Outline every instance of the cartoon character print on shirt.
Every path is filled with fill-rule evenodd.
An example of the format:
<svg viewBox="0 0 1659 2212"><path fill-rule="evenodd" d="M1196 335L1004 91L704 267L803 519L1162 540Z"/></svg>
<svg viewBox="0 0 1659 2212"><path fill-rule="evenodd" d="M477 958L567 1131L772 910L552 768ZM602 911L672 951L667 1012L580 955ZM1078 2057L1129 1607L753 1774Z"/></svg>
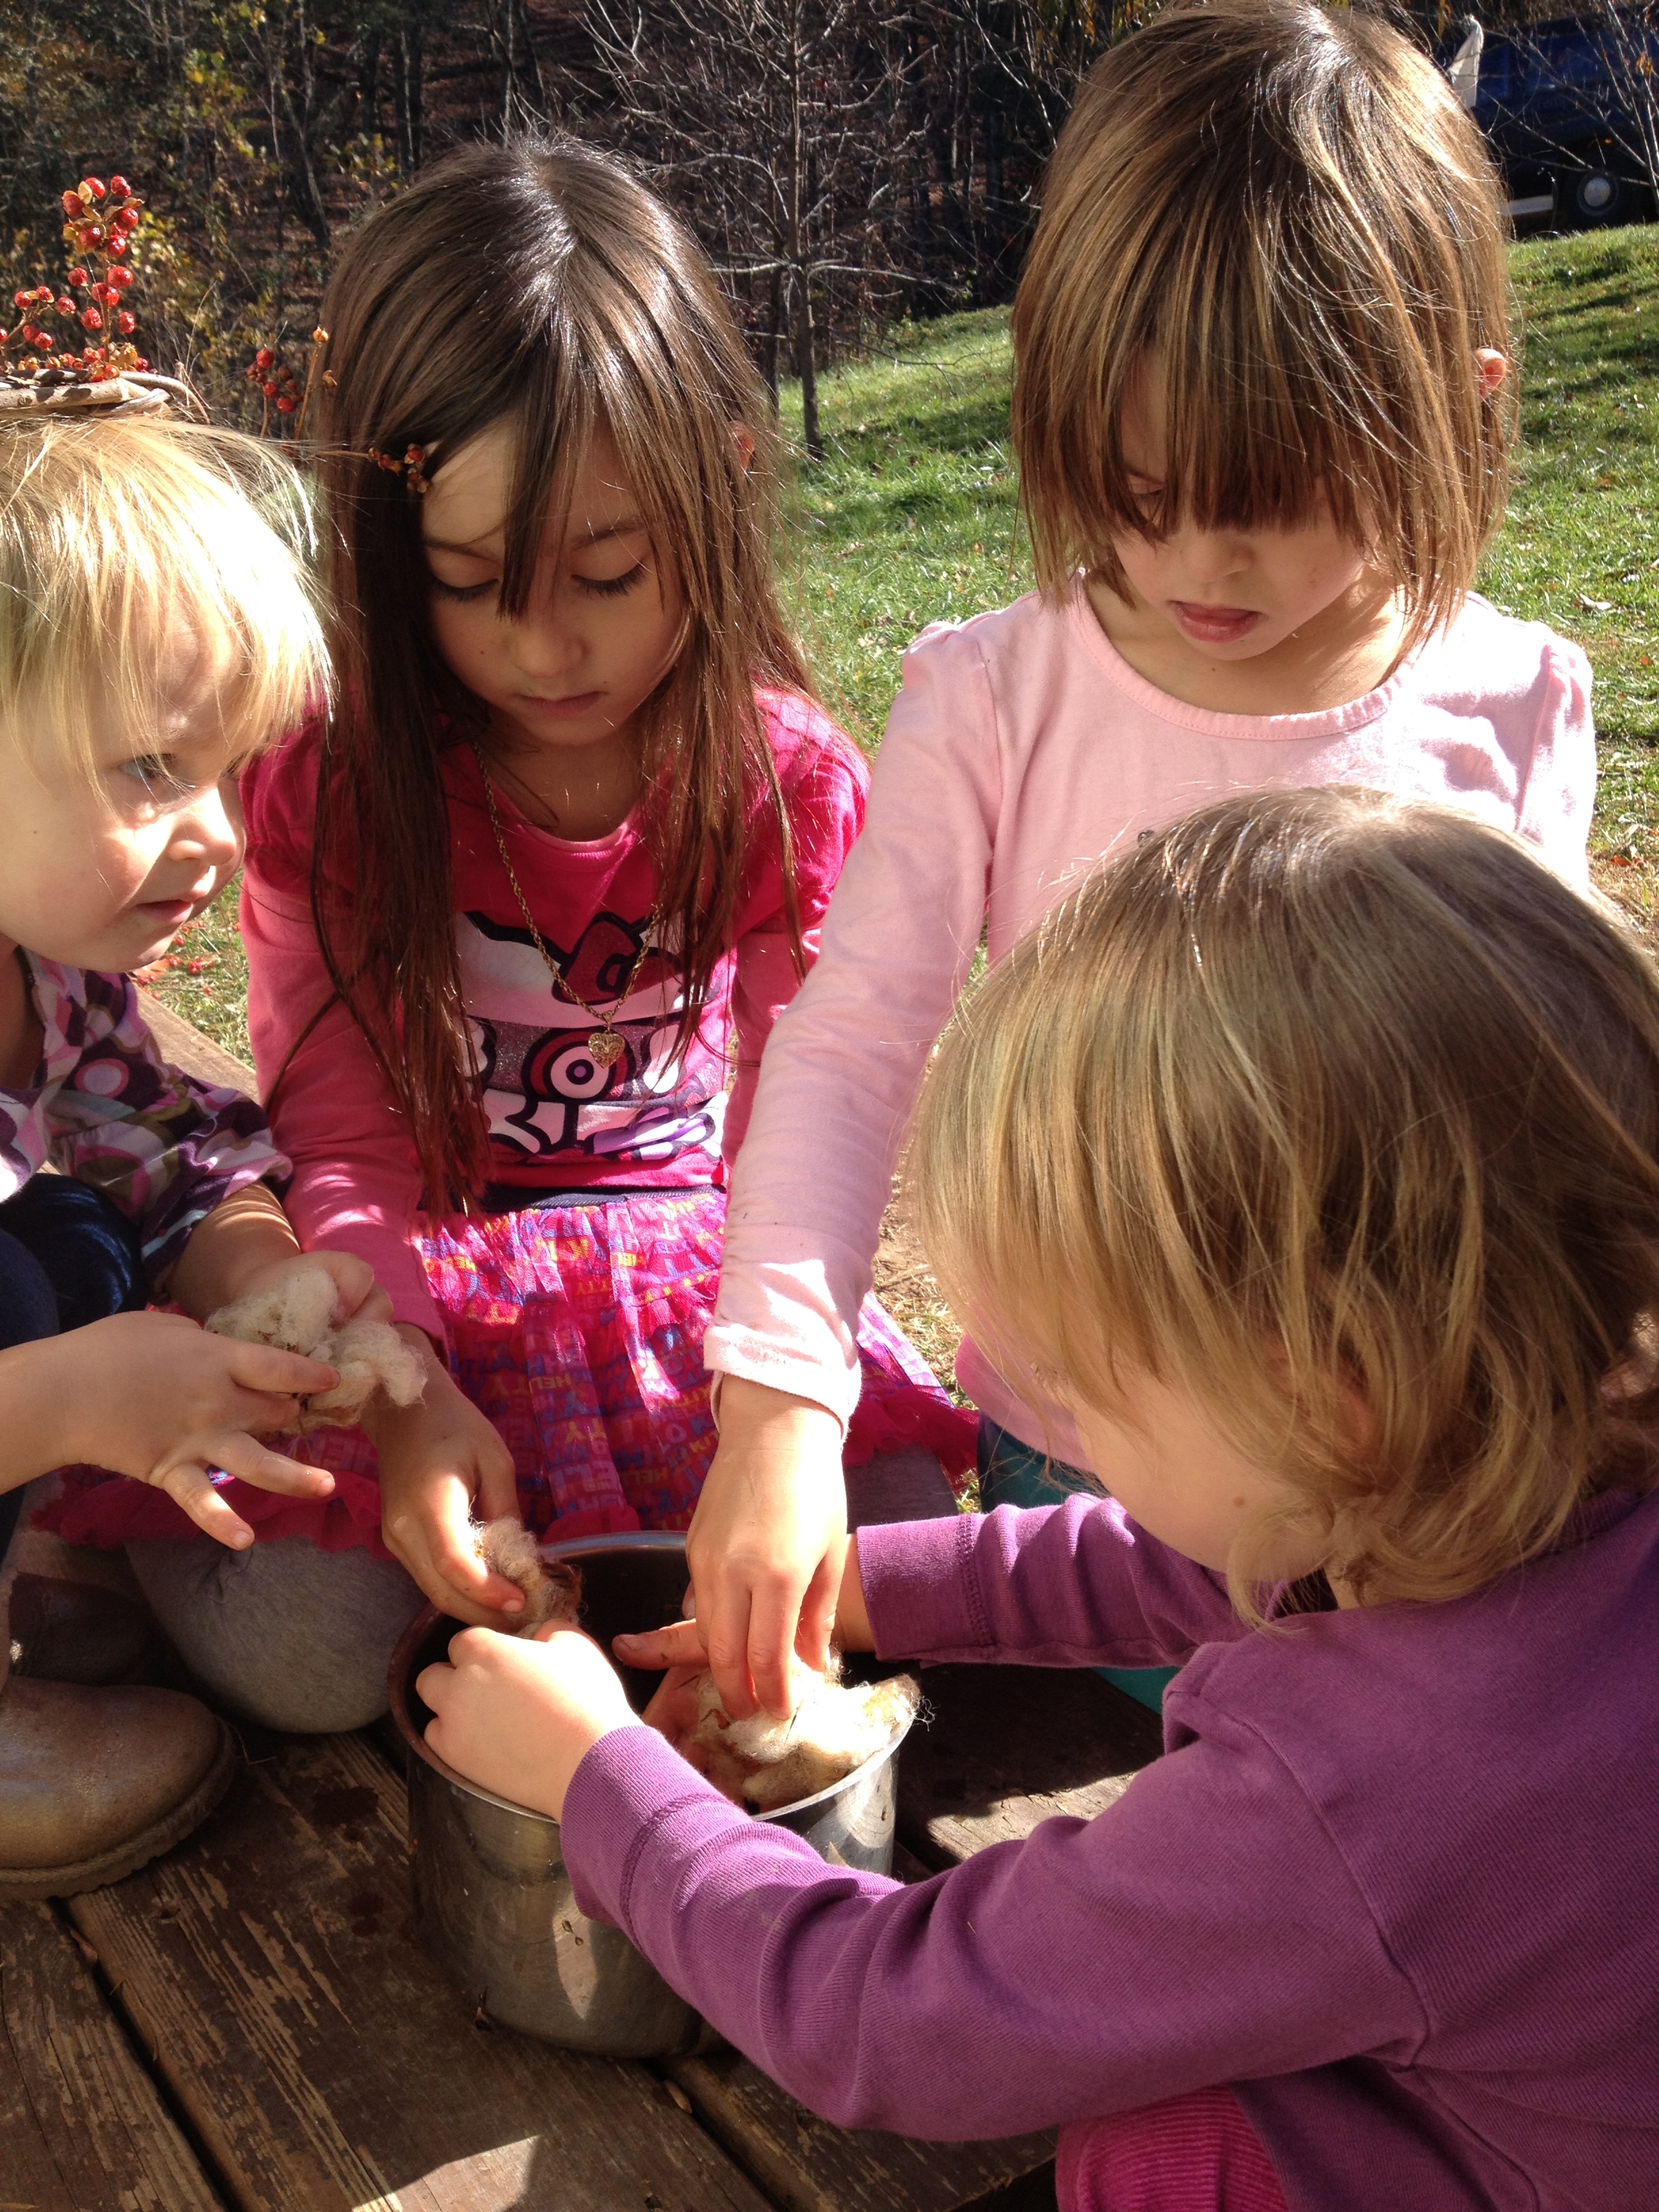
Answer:
<svg viewBox="0 0 1659 2212"><path fill-rule="evenodd" d="M591 918L574 948L544 940L573 989L602 1016L610 1012L624 1051L612 1066L601 1068L587 1047L596 1021L557 990L529 933L471 910L456 916L457 944L463 990L483 1079L492 1144L520 1163L573 1154L590 1160L657 1165L696 1150L718 1160L724 1104L724 1036L697 1037L682 1060L674 1055L683 994L671 958L655 948L647 956L624 1004L615 1004L637 957L649 917L626 919L603 909Z"/></svg>

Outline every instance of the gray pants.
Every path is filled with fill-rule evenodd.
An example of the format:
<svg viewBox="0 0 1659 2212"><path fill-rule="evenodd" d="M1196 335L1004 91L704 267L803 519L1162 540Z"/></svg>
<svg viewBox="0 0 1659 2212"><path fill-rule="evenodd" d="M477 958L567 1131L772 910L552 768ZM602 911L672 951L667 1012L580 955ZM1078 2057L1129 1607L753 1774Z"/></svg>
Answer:
<svg viewBox="0 0 1659 2212"><path fill-rule="evenodd" d="M239 1553L201 1536L129 1544L127 1553L152 1612L194 1674L227 1710L272 1729L292 1733L328 1733L362 1728L388 1711L388 1664L399 1636L427 1601L404 1570L361 1548L327 1553L299 1538L257 1544ZM849 1525L945 1516L956 1510L949 1485L933 1455L915 1449L880 1456L847 1472Z"/></svg>
<svg viewBox="0 0 1659 2212"><path fill-rule="evenodd" d="M200 1536L131 1543L127 1554L153 1613L198 1679L230 1712L276 1729L296 1733L329 1733L363 1728L388 1710L387 1674L392 1651L404 1628L427 1601L404 1568L360 1548L329 1553L301 1537L257 1544L239 1553Z"/></svg>

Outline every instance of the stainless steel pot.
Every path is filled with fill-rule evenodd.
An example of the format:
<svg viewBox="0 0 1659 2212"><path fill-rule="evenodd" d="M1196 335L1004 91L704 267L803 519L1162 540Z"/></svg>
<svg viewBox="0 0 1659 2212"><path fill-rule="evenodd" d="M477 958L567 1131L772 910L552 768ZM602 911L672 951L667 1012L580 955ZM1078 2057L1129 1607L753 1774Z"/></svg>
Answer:
<svg viewBox="0 0 1659 2212"><path fill-rule="evenodd" d="M571 2048L617 2057L691 2051L712 2039L704 2022L617 1930L577 1911L555 1821L477 1787L445 1765L423 1741L429 1713L413 1688L422 1668L443 1657L460 1624L428 1608L409 1626L394 1653L389 1674L392 1715L407 1748L417 1933L422 1945L490 2021ZM614 1634L677 1620L687 1580L682 1535L645 1534L583 1540L546 1547L550 1555L579 1565L583 1577L582 1623L608 1652ZM835 1788L761 1816L807 1838L830 1863L886 1875L891 1869L896 1802L896 1753L908 1726ZM621 1668L631 1699L641 1710L659 1677Z"/></svg>

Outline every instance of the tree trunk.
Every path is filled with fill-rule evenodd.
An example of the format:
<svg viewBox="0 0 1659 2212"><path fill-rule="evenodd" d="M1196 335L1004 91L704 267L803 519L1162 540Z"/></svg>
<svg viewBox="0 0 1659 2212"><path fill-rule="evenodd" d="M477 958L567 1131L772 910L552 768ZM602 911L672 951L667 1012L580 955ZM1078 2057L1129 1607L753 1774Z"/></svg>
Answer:
<svg viewBox="0 0 1659 2212"><path fill-rule="evenodd" d="M366 137L372 137L379 131L380 37L377 29L364 32L359 49L358 85L359 126Z"/></svg>
<svg viewBox="0 0 1659 2212"><path fill-rule="evenodd" d="M819 463L824 457L819 421L816 379L815 338L809 281L805 270L794 271L793 307L795 367L801 386L804 445L810 460Z"/></svg>
<svg viewBox="0 0 1659 2212"><path fill-rule="evenodd" d="M400 26L398 36L397 112L399 167L406 178L414 175L421 167L423 53L420 26Z"/></svg>
<svg viewBox="0 0 1659 2212"><path fill-rule="evenodd" d="M783 316L783 272L781 267L774 267L769 278L767 327L763 335L760 351L760 368L770 396L775 413L778 404L778 374L780 337Z"/></svg>

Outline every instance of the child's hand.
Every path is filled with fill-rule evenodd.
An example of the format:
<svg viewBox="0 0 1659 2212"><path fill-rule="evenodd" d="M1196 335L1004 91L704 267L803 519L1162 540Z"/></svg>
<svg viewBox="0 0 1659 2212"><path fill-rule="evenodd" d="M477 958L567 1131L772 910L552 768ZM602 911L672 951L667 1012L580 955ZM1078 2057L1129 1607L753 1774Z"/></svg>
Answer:
<svg viewBox="0 0 1659 2212"><path fill-rule="evenodd" d="M303 1252L288 1251L254 1267L238 1279L233 1295L236 1302L283 1280L299 1266L314 1267L328 1273L334 1282L337 1299L331 1325L337 1327L352 1319L390 1321L393 1316L390 1295L378 1285L370 1264L353 1253L319 1249Z"/></svg>
<svg viewBox="0 0 1659 2212"><path fill-rule="evenodd" d="M450 1616L487 1627L500 1627L524 1609L524 1593L478 1560L471 1541L471 1522L519 1513L513 1457L495 1429L457 1387L422 1332L405 1324L398 1331L422 1355L428 1372L424 1396L410 1407L371 1406L364 1425L378 1450L385 1543L433 1603Z"/></svg>
<svg viewBox="0 0 1659 2212"><path fill-rule="evenodd" d="M623 1664L646 1671L666 1670L644 1711L643 1719L678 1750L697 1723L700 1686L710 1669L696 1621L686 1620L665 1627L635 1634L621 1634L613 1639L613 1653Z"/></svg>
<svg viewBox="0 0 1659 2212"><path fill-rule="evenodd" d="M434 1716L425 1739L436 1755L468 1779L504 1798L559 1820L571 1778L588 1748L617 1728L641 1725L628 1703L619 1680L596 1644L579 1631L550 1625L533 1638L518 1638L475 1629L464 1630L451 1643L448 1660L423 1668L414 1687Z"/></svg>
<svg viewBox="0 0 1659 2212"><path fill-rule="evenodd" d="M821 1671L828 1663L830 1633L848 1541L840 1426L826 1407L727 1375L720 1398L721 1440L688 1533L687 1549L699 1628L726 1710L734 1718L746 1718L762 1705L781 1716L788 1711L788 1660L792 1645L805 1664Z"/></svg>
<svg viewBox="0 0 1659 2212"><path fill-rule="evenodd" d="M294 1425L297 1396L332 1389L338 1376L327 1364L270 1346L238 1343L208 1333L182 1315L146 1311L114 1316L48 1340L40 1348L61 1371L61 1386L52 1404L61 1445L47 1464L86 1461L163 1488L206 1533L234 1549L252 1542L252 1532L211 1485L209 1469L220 1468L266 1490L304 1498L325 1498L334 1488L332 1475L278 1455L254 1440L257 1433L277 1432Z"/></svg>
<svg viewBox="0 0 1659 2212"><path fill-rule="evenodd" d="M700 1685L710 1668L699 1621L688 1619L654 1630L617 1635L611 1649L623 1665L645 1671L666 1670L645 1711L643 1719L679 1749L697 1723ZM841 1650L872 1650L873 1638L863 1596L857 1543L852 1540L848 1547L835 1622L835 1643Z"/></svg>
<svg viewBox="0 0 1659 2212"><path fill-rule="evenodd" d="M336 1292L335 1323L339 1324L362 1312L364 1319L390 1319L391 1301L376 1285L371 1266L357 1255L342 1251L303 1252L279 1200L267 1185L257 1182L231 1194L197 1224L167 1284L167 1295L198 1319L204 1320L217 1310L281 1280L302 1263L319 1267L333 1279Z"/></svg>

